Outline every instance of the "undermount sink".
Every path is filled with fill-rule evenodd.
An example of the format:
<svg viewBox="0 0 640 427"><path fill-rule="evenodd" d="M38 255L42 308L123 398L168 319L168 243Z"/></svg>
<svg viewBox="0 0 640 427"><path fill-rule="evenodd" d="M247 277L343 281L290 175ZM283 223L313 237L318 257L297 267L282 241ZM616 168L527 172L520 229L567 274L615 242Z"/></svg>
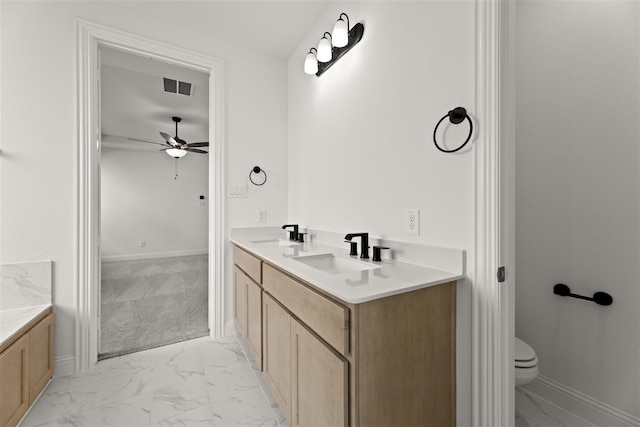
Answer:
<svg viewBox="0 0 640 427"><path fill-rule="evenodd" d="M294 246L300 244L297 242L281 239L265 239L263 240L252 240L251 243L264 246Z"/></svg>
<svg viewBox="0 0 640 427"><path fill-rule="evenodd" d="M337 257L331 253L326 253L322 254L318 254L293 257L290 259L300 262L325 273L334 275L367 270L372 269L379 268L379 266L345 258Z"/></svg>

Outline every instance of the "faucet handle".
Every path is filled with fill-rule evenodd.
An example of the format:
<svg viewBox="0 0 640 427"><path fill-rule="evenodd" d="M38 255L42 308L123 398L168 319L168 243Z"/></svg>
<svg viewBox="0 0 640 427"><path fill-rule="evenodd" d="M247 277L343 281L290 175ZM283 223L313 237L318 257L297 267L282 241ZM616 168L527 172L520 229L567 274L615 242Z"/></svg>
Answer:
<svg viewBox="0 0 640 427"><path fill-rule="evenodd" d="M296 241L301 243L305 243L304 236L309 233L298 232L298 237Z"/></svg>
<svg viewBox="0 0 640 427"><path fill-rule="evenodd" d="M350 251L349 255L353 256L354 255L358 256L357 249L357 241L345 240L345 242L350 244Z"/></svg>
<svg viewBox="0 0 640 427"><path fill-rule="evenodd" d="M374 245L373 248L373 254L372 261L377 262L381 262L381 250L390 249L389 247L377 246Z"/></svg>

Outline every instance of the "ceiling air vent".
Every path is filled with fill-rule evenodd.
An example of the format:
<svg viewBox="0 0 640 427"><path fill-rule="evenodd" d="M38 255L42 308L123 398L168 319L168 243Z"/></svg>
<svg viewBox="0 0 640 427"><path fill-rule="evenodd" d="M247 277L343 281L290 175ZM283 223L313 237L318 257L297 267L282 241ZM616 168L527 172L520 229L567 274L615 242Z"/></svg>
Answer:
<svg viewBox="0 0 640 427"><path fill-rule="evenodd" d="M163 78L164 84L164 91L167 92L179 94L189 96L191 96L192 88L192 84L187 82L178 81L173 79L167 78Z"/></svg>

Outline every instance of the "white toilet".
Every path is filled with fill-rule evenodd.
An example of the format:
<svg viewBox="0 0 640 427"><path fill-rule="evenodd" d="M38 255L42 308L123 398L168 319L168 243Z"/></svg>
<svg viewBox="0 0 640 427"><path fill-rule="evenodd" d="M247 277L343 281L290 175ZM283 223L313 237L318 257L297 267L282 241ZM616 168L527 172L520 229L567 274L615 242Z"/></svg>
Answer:
<svg viewBox="0 0 640 427"><path fill-rule="evenodd" d="M526 384L534 380L538 374L538 360L535 352L532 347L523 341L516 337L515 338L514 352L515 372L515 385L521 385Z"/></svg>

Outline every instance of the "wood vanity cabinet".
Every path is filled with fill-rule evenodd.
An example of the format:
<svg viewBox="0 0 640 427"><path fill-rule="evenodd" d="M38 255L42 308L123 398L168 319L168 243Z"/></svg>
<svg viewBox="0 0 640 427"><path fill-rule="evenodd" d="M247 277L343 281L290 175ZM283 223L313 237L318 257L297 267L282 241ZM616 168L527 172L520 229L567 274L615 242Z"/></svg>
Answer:
<svg viewBox="0 0 640 427"><path fill-rule="evenodd" d="M234 316L238 331L244 339L259 368L262 369L262 288L260 284L262 277L262 261L250 254L238 248L234 247Z"/></svg>
<svg viewBox="0 0 640 427"><path fill-rule="evenodd" d="M16 426L51 378L53 374L53 311L50 309L27 325L12 338L0 347L0 426Z"/></svg>
<svg viewBox="0 0 640 427"><path fill-rule="evenodd" d="M266 262L261 263L263 376L291 426L452 426L456 424L456 375L455 358L456 326L455 322L456 282L450 282L358 304L344 302Z"/></svg>
<svg viewBox="0 0 640 427"><path fill-rule="evenodd" d="M264 377L282 411L293 426L348 426L348 362L294 318L277 302L266 293L263 298L264 358Z"/></svg>

